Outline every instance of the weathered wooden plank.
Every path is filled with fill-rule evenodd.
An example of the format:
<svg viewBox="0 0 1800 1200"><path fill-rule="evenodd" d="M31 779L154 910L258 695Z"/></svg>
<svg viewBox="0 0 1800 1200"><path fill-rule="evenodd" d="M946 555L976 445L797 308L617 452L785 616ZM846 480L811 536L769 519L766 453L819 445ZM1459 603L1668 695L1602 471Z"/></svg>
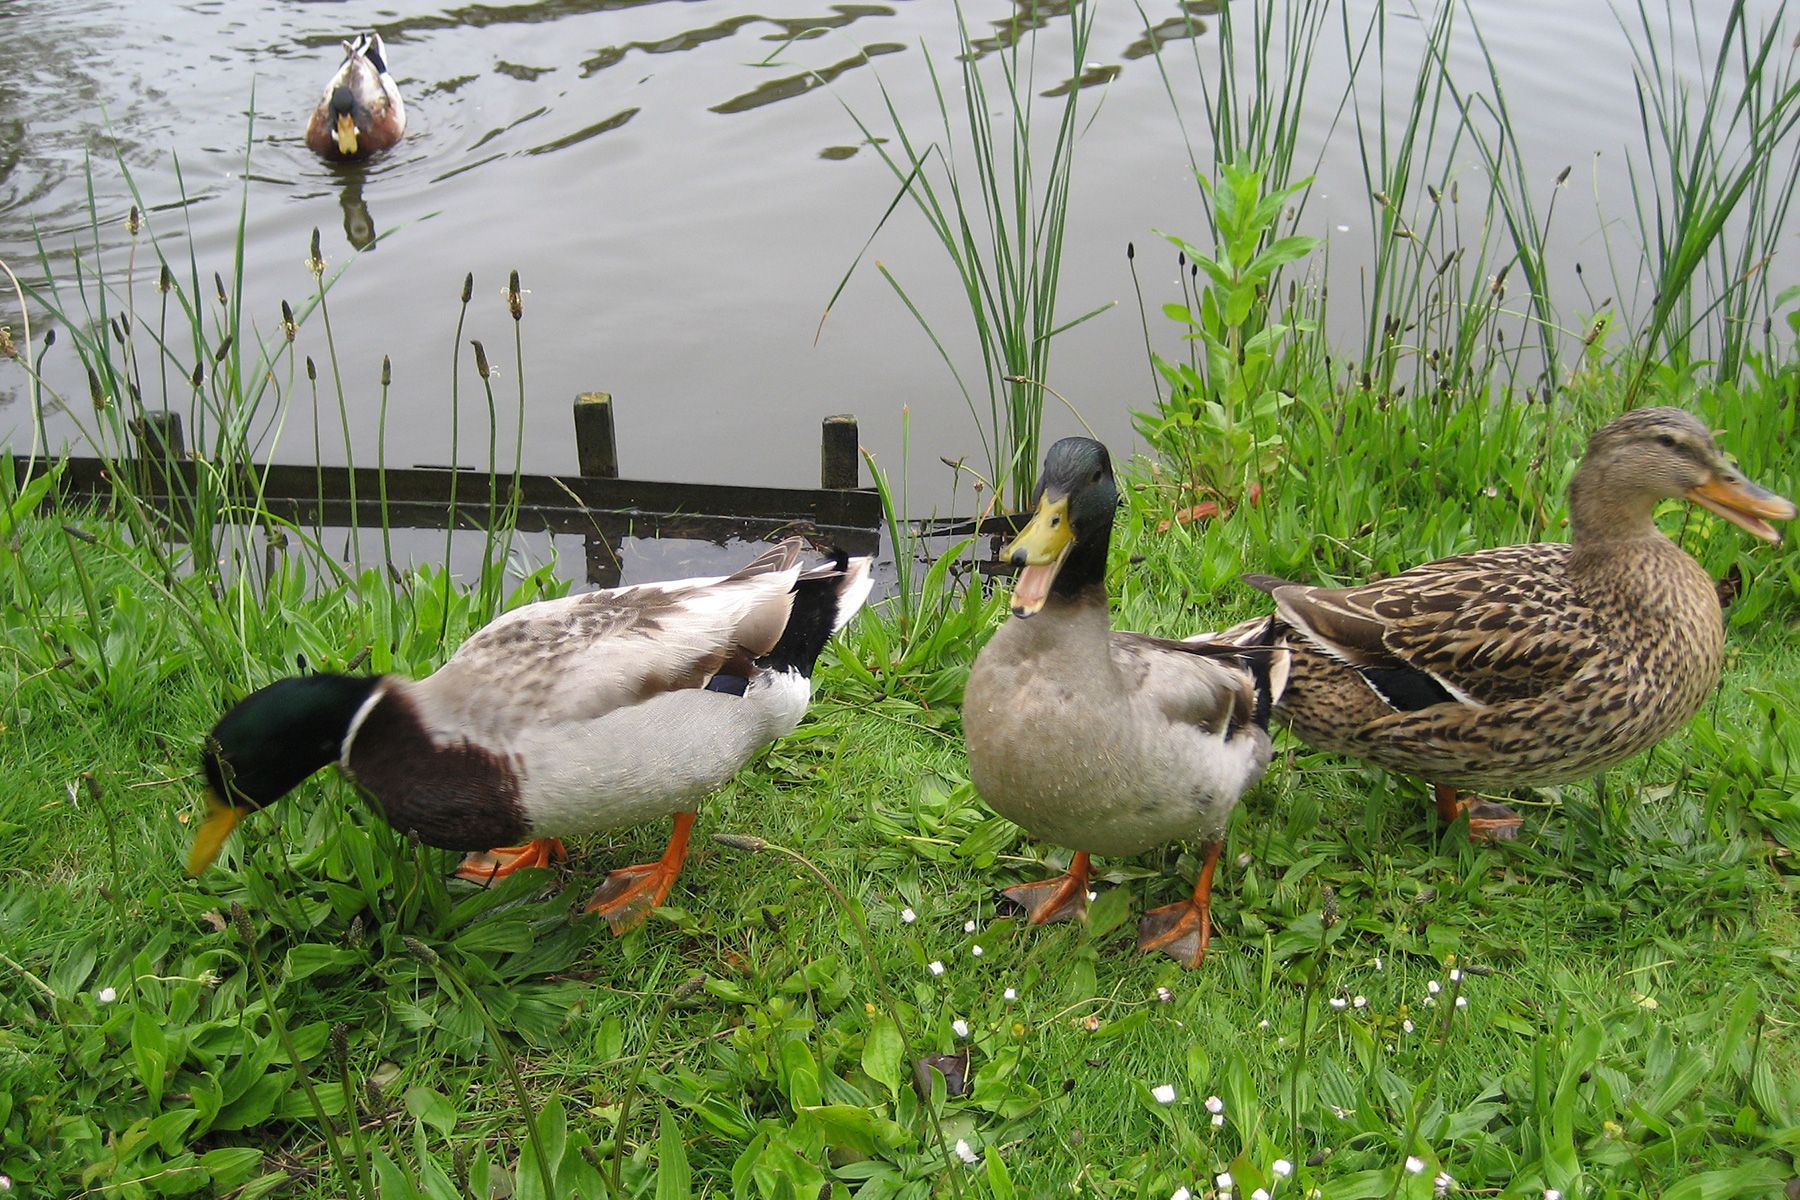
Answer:
<svg viewBox="0 0 1800 1200"><path fill-rule="evenodd" d="M795 522L854 529L875 529L880 519L879 500L871 489L806 489L527 475L517 479L520 527L578 530L589 526L593 514L602 513L676 523L684 519L721 518L778 525ZM380 525L383 472L375 468L276 464L260 468L263 499L273 512L308 523L344 524L353 510L359 525ZM402 468L384 472L390 527L443 528L451 521L451 484L456 475L455 523L479 526L492 523L498 514L490 509L487 476L435 468ZM63 471L64 494L110 497L112 464L94 458L70 458ZM168 473L154 480L151 498L179 501L194 494L197 473L205 466L191 460L169 464ZM506 507L515 481L505 475L494 482L498 507ZM13 456L15 477L22 478L28 460ZM128 459L118 469L131 469Z"/></svg>

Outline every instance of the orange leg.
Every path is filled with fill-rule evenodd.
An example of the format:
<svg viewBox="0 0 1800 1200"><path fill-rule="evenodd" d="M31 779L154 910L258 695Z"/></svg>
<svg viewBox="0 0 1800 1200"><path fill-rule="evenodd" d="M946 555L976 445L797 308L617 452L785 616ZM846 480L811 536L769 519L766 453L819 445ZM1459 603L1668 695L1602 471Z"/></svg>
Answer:
<svg viewBox="0 0 1800 1200"><path fill-rule="evenodd" d="M652 908L662 905L685 861L695 812L689 811L677 814L671 839L657 862L621 868L610 873L588 902L584 911L601 913L616 936L642 924Z"/></svg>
<svg viewBox="0 0 1800 1200"><path fill-rule="evenodd" d="M489 884L524 868L549 866L552 862L567 859L566 851L560 839L541 838L516 846L498 847L488 851L469 853L453 873L457 876L476 883Z"/></svg>
<svg viewBox="0 0 1800 1200"><path fill-rule="evenodd" d="M1077 920L1085 918L1089 885L1090 857L1086 851L1076 853L1066 874L1042 881L1016 885L1002 889L1002 896L1024 909L1031 925L1067 920Z"/></svg>
<svg viewBox="0 0 1800 1200"><path fill-rule="evenodd" d="M1467 813L1470 841L1510 840L1517 837L1522 827L1522 817L1505 805L1478 797L1462 795L1448 785L1438 784L1434 786L1436 809L1440 820L1446 825L1453 824L1461 814Z"/></svg>
<svg viewBox="0 0 1800 1200"><path fill-rule="evenodd" d="M1203 865L1198 882L1190 898L1145 912L1140 920L1138 946L1141 951L1160 950L1181 962L1184 967L1191 969L1201 966L1210 938L1210 891L1223 843L1219 841L1205 844Z"/></svg>

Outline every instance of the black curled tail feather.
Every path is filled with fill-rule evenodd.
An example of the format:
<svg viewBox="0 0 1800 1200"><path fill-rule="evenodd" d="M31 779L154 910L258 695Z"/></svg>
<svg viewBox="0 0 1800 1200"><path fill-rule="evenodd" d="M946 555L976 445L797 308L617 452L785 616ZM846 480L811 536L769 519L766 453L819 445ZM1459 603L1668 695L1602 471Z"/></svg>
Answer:
<svg viewBox="0 0 1800 1200"><path fill-rule="evenodd" d="M794 598L786 627L774 647L759 662L775 670L793 670L808 678L829 637L852 616L868 592L868 559L851 560L842 550L834 552L831 561L803 572L793 587Z"/></svg>
<svg viewBox="0 0 1800 1200"><path fill-rule="evenodd" d="M1275 614L1258 620L1246 621L1219 634L1196 635L1200 638L1217 639L1210 642L1190 640L1186 645L1193 645L1200 652L1227 659L1249 673L1253 686L1252 722L1259 728L1267 730L1274 710L1284 695L1289 676L1290 652L1285 640L1284 630Z"/></svg>
<svg viewBox="0 0 1800 1200"><path fill-rule="evenodd" d="M1285 640L1283 628L1275 615L1271 614L1252 635L1249 644L1259 650L1267 652L1246 656L1255 684L1254 722L1261 728L1267 729L1274 709L1280 702L1285 692L1289 677L1291 654Z"/></svg>

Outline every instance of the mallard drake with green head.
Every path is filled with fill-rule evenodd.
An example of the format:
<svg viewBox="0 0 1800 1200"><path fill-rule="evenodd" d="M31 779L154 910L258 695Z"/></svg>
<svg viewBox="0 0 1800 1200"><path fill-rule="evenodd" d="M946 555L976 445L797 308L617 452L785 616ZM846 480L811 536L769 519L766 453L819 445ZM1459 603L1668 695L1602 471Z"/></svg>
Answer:
<svg viewBox="0 0 1800 1200"><path fill-rule="evenodd" d="M1363 586L1324 589L1253 574L1244 578L1276 599L1277 638L1293 651L1290 679L1277 711L1305 742L1430 780L1446 823L1467 811L1471 837L1512 837L1521 820L1503 805L1462 796L1455 789L1555 783L1587 777L1646 749L1687 722L1720 680L1724 628L1715 585L1696 561L1660 531L1652 517L1659 501L1686 497L1764 540L1779 540L1769 521L1793 518L1795 505L1749 481L1723 456L1706 426L1683 409L1655 407L1630 411L1594 433L1569 490L1570 542L1504 546L1446 558Z"/></svg>
<svg viewBox="0 0 1800 1200"><path fill-rule="evenodd" d="M1267 721L1285 674L1285 653L1257 646L1255 633L1242 634L1240 644L1168 640L1111 629L1104 573L1118 495L1105 446L1086 438L1067 438L1049 448L1033 517L1006 553L1021 570L1013 593L1012 615L980 651L964 692L963 721L972 781L989 805L1034 835L1077 851L1067 874L1051 880L1008 887L1002 894L1025 909L1032 924L1084 916L1091 854L1129 855L1185 838L1201 839L1205 864L1190 898L1143 914L1139 930L1140 949L1160 949L1192 968L1200 964L1210 939L1210 889L1229 814L1243 794L1261 778L1271 755Z"/></svg>
<svg viewBox="0 0 1800 1200"><path fill-rule="evenodd" d="M482 882L560 854L560 837L636 825L674 814L675 833L659 861L612 872L588 905L621 932L664 901L685 858L696 802L729 781L758 750L795 729L809 702L811 669L829 637L855 614L871 591L870 559L844 557L805 569L806 541L791 537L728 577L645 584L536 602L505 613L469 638L440 669L425 679L319 674L279 680L230 708L206 739L202 755L208 813L195 838L187 869L204 872L242 816L277 801L314 772L333 762L394 826L435 847L473 851L457 873Z"/></svg>
<svg viewBox="0 0 1800 1200"><path fill-rule="evenodd" d="M361 159L399 143L406 128L406 114L399 90L389 70L384 43L377 33L361 33L343 42L344 61L328 85L310 117L305 135L308 148L321 155L338 160Z"/></svg>

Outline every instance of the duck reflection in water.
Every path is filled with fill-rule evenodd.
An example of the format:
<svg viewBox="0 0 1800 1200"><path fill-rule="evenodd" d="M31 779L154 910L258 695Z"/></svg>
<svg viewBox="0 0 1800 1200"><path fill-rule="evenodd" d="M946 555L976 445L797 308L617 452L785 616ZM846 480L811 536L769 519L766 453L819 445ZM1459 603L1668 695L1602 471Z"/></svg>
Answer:
<svg viewBox="0 0 1800 1200"><path fill-rule="evenodd" d="M365 178L363 171L357 167L346 167L340 171L342 187L340 197L345 235L351 246L357 250L373 249L377 243L378 237L373 219L363 194Z"/></svg>

